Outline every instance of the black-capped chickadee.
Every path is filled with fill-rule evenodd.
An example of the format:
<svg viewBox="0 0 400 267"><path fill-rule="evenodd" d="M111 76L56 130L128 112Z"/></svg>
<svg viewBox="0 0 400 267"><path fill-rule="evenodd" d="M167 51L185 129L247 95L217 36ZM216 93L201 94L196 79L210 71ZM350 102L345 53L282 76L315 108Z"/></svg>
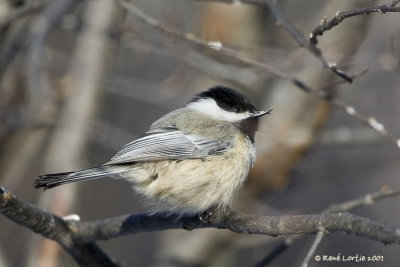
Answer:
<svg viewBox="0 0 400 267"><path fill-rule="evenodd" d="M216 86L195 96L185 107L177 109L165 115L153 123L148 131L142 137L127 144L109 161L102 165L93 168L72 172L42 175L35 180L34 187L46 189L73 182L100 178L108 176L125 179L132 183L135 190L147 199L153 211L165 210L182 214L199 214L212 208L227 206L235 194L243 184L255 159L255 151L254 138L258 125L258 119L272 110L262 111L257 110L247 97L229 88L221 86Z"/></svg>

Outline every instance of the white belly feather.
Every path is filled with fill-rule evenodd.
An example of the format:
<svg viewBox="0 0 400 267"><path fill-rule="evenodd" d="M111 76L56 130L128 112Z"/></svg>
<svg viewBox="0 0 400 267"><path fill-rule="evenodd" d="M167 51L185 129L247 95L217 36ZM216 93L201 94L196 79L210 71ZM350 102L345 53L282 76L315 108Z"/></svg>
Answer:
<svg viewBox="0 0 400 267"><path fill-rule="evenodd" d="M234 196L241 187L247 177L249 170L255 159L255 148L248 138L241 136L237 140L237 145L222 155L209 156L207 160L197 159L184 160L180 161L171 160L148 163L138 163L129 175L129 179L134 185L135 190L148 199L152 201L151 209L155 211L168 210L173 212L193 214L201 212L215 206L224 206L228 205Z"/></svg>

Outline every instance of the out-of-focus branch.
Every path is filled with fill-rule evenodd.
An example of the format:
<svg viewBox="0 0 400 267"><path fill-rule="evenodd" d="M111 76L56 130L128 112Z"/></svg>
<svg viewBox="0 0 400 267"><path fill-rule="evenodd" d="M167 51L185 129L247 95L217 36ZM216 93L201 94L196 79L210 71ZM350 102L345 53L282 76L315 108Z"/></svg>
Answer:
<svg viewBox="0 0 400 267"><path fill-rule="evenodd" d="M14 10L7 15L1 23L0 26L0 32L16 19L20 18L20 17L30 13L34 11L36 11L45 5L48 1L49 0L42 0L38 1L31 1L27 2L21 7Z"/></svg>
<svg viewBox="0 0 400 267"><path fill-rule="evenodd" d="M351 211L361 207L374 204L376 201L384 199L390 197L400 195L400 189L392 189L386 186L383 186L378 192L372 193L356 199L348 201L338 204L334 204L329 207L321 212L324 214Z"/></svg>
<svg viewBox="0 0 400 267"><path fill-rule="evenodd" d="M222 46L222 44L218 42L206 42L202 40L193 34L189 33L183 34L176 30L168 27L158 21L152 17L148 15L138 8L132 3L125 0L116 0L119 4L133 15L143 23L159 31L164 34L174 37L189 44L194 48L196 48L200 51L205 49L209 52L213 52L217 51L221 53L220 54L236 60L242 63L244 63L262 68L266 71L276 76L289 80L292 78L290 75L283 72L271 66L264 63L255 62L251 61L252 62L247 61L245 55L235 51Z"/></svg>
<svg viewBox="0 0 400 267"><path fill-rule="evenodd" d="M371 13L378 13L382 14L390 12L400 12L400 7L396 6L400 1L396 0L397 1L393 1L389 4L377 6L361 8L345 11L338 11L334 17L330 20L328 22L324 21L311 32L309 37L311 45L316 46L318 42L317 37L321 35L326 31L331 29L339 24L347 18L360 15L367 15Z"/></svg>
<svg viewBox="0 0 400 267"><path fill-rule="evenodd" d="M255 267L261 267L268 266L268 264L269 264L279 256L285 252L293 243L293 242L297 240L299 238L293 238L289 237L287 238L286 238L281 242L278 243L263 259L257 262L254 266Z"/></svg>
<svg viewBox="0 0 400 267"><path fill-rule="evenodd" d="M81 167L85 158L84 151L90 134L88 121L92 120L95 116L96 110L101 107L99 103L102 77L107 69L107 60L113 46L105 34L114 21L116 15L115 2L107 0L97 0L95 1L87 1L82 10L82 27L76 38L74 48L70 55L71 62L65 76L66 78L63 84L66 93L62 104L59 108L59 115L57 119L57 127L53 128L52 134L48 140L44 162L44 172L50 172L57 169L77 169ZM67 214L77 199L75 185L65 189L52 191L53 196L47 199L47 203L41 203L51 211L63 214ZM46 239L43 243L32 246L31 254L34 259L40 250L47 252L43 257L54 265L57 259L58 247L53 250L45 249L45 246L51 246ZM54 4L62 5L63 0L58 0ZM76 0L68 0L77 3L82 3Z"/></svg>
<svg viewBox="0 0 400 267"><path fill-rule="evenodd" d="M44 211L30 204L20 200L4 189L5 188L0 187L0 212L11 220L47 238L57 241L74 259L77 263L83 266L119 266L94 243L90 242L82 243L75 240L67 221L53 214Z"/></svg>
<svg viewBox="0 0 400 267"><path fill-rule="evenodd" d="M326 85L324 85L319 89L322 90L331 90L339 85L346 83L346 81L344 80L338 80L336 81ZM361 71L360 72L355 74L349 77L353 80L363 76L367 73L368 73L369 69L365 69Z"/></svg>
<svg viewBox="0 0 400 267"><path fill-rule="evenodd" d="M224 63L200 51L184 47L177 54L176 44L168 45L166 42L161 49L156 45L149 42L146 42L134 40L129 45L138 51L151 49L155 54L166 55L170 57L174 57L192 67L204 73L233 83L243 87L250 87L260 81L266 75L260 69L253 66L241 66L237 64L232 64L225 62Z"/></svg>
<svg viewBox="0 0 400 267"><path fill-rule="evenodd" d="M383 124L377 121L374 117L370 117L362 114L354 107L337 98L333 97L330 93L320 90L315 89L290 74L275 68L263 62L260 62L240 52L224 47L220 42L206 42L197 37L192 34L183 34L162 24L152 17L146 14L131 3L125 0L115 0L122 6L142 22L163 33L174 37L187 43L192 45L192 47L199 50L202 49L214 50L218 52L220 56L225 56L243 63L258 67L263 70L274 75L290 82L300 89L307 93L314 95L329 102L333 105L343 110L350 116L362 122L390 140L400 148L400 139L393 134L387 131Z"/></svg>
<svg viewBox="0 0 400 267"><path fill-rule="evenodd" d="M29 40L29 44L27 66L27 84L30 100L30 107L31 115L37 116L37 114L43 106L47 106L42 102L49 99L45 97L48 90L45 85L45 75L43 71L43 59L44 49L48 35L56 24L68 10L81 1L75 0L56 0L49 4L33 23Z"/></svg>
<svg viewBox="0 0 400 267"><path fill-rule="evenodd" d="M249 4L264 6L268 8L275 19L280 25L282 25L289 34L299 45L308 49L312 54L319 59L322 64L323 68L328 68L334 73L346 81L351 83L354 80L342 70L337 67L336 63L330 62L324 57L322 51L316 46L311 44L295 26L284 16L279 7L277 0L246 0L242 1L226 0L198 0L196 1L218 2L222 2L236 4L237 2L241 2Z"/></svg>
<svg viewBox="0 0 400 267"><path fill-rule="evenodd" d="M317 37L321 35L326 31L340 24L344 19L355 16L373 13L380 13L382 14L390 12L400 12L400 7L396 7L400 0L393 0L390 4L356 9L345 11L340 11L328 22L324 21L309 34L309 42L300 32L282 13L279 8L277 0L198 0L196 1L213 2L221 2L235 4L239 4L243 3L268 7L274 17L296 41L300 45L305 47L319 59L324 67L328 68L336 74L348 82L352 82L352 78L336 66L336 63L327 61L323 55L322 51L316 46L318 42Z"/></svg>

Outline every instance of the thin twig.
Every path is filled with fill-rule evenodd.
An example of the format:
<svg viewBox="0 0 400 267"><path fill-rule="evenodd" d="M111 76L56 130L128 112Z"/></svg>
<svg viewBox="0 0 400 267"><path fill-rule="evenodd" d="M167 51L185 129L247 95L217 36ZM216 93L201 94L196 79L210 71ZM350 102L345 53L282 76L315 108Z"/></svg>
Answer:
<svg viewBox="0 0 400 267"><path fill-rule="evenodd" d="M322 214L327 214L331 213L344 212L351 211L361 207L374 204L376 201L388 198L389 197L396 196L400 195L400 189L392 189L386 186L383 186L378 192L372 193L356 199L348 201L338 204L334 204L322 211Z"/></svg>
<svg viewBox="0 0 400 267"><path fill-rule="evenodd" d="M400 194L400 190L393 190L387 187L382 187L381 190L375 193L366 195L366 196L353 200L339 204L335 204L329 207L322 212L322 214L326 214L339 212L353 210L360 207L373 204L377 200ZM322 228L316 235L312 245L307 253L305 258L301 266L303 267L307 267L310 261L316 250L324 238L329 233Z"/></svg>
<svg viewBox="0 0 400 267"><path fill-rule="evenodd" d="M311 44L295 26L284 16L279 7L277 0L245 0L241 1L227 0L198 0L196 1L219 2L223 2L228 3L235 4L243 2L243 3L261 6L266 7L270 10L272 15L279 24L282 25L292 38L302 47L304 47L312 53L315 57L319 59L322 64L323 68L328 68L334 73L343 79L347 82L351 83L354 80L342 70L338 68L334 62L330 62L325 59L321 50L317 47Z"/></svg>
<svg viewBox="0 0 400 267"><path fill-rule="evenodd" d="M377 6L360 8L346 11L338 11L334 17L330 20L322 23L315 28L310 34L309 39L311 45L316 46L318 42L317 37L323 35L324 32L331 29L339 24L347 18L359 15L367 15L371 13L378 13L382 14L390 12L400 12L400 7L395 7L400 1L394 1L388 4Z"/></svg>
<svg viewBox="0 0 400 267"><path fill-rule="evenodd" d="M354 80L342 70L337 67L336 63L327 61L323 55L322 51L317 47L315 45L311 45L310 43L300 32L282 13L278 5L277 0L266 0L266 4L275 18L298 43L308 49L312 54L319 59L322 64L324 68L328 68L337 75L342 78L346 81L350 83Z"/></svg>
<svg viewBox="0 0 400 267"><path fill-rule="evenodd" d="M325 238L326 234L323 229L316 234L316 235L312 245L311 246L306 255L301 265L301 267L307 267L312 257L323 240Z"/></svg>
<svg viewBox="0 0 400 267"><path fill-rule="evenodd" d="M371 205L377 201L394 196L400 195L400 189L392 189L384 185L378 192L372 193L356 199L348 201L338 204L334 204L329 207L321 212L321 214L325 214L341 212L346 212L354 210L357 208L369 205ZM283 241L276 245L274 249L267 254L256 266L261 267L265 266L270 263L289 248L293 243L299 239L302 235L294 237L286 237Z"/></svg>
<svg viewBox="0 0 400 267"><path fill-rule="evenodd" d="M354 118L362 122L370 127L394 143L395 143L398 148L400 148L400 140L398 137L391 133L387 131L384 125L378 121L373 117L369 116L366 116L361 113L354 107L337 98L333 98L329 101L335 106L338 107L343 110L349 115Z"/></svg>
<svg viewBox="0 0 400 267"><path fill-rule="evenodd" d="M318 42L317 37L340 23L345 19L349 17L379 12L382 14L389 12L400 12L400 7L395 7L400 1L398 0L393 1L389 4L378 6L362 8L346 11L339 11L335 16L335 17L328 22L323 22L312 31L309 36L309 40L306 39L301 33L282 13L278 5L277 0L240 0L242 1L234 0L198 0L196 1L217 2L222 2L234 4L243 3L268 7L274 17L279 24L282 25L298 44L305 47L319 59L324 67L329 69L344 80L351 83L353 81L352 77L348 75L342 70L336 66L336 63L327 61L323 55L322 51L316 46Z"/></svg>
<svg viewBox="0 0 400 267"><path fill-rule="evenodd" d="M400 148L400 139L386 130L383 124L377 121L375 118L364 115L358 111L355 107L347 104L343 101L322 90L317 90L309 86L299 79L272 66L253 59L242 53L225 47L219 42L206 42L192 34L183 34L178 31L165 26L155 19L146 14L130 2L123 0L116 0L119 4L144 23L165 34L178 38L178 39L191 44L195 47L205 49L214 50L218 52L222 55L250 65L256 66L265 71L290 82L300 89L307 93L309 93L329 102L333 105L343 110L350 116L362 122L393 142Z"/></svg>
<svg viewBox="0 0 400 267"><path fill-rule="evenodd" d="M254 267L263 267L268 265L269 264L280 255L284 252L292 245L293 241L297 240L297 238L285 238L283 241L278 244L260 261L255 264Z"/></svg>
<svg viewBox="0 0 400 267"><path fill-rule="evenodd" d="M320 90L326 91L327 90L331 90L339 85L347 83L347 82L342 79L334 82L330 83L326 85L321 86ZM353 75L350 77L354 80L365 75L367 72L368 74L369 69L367 69L360 71L360 72Z"/></svg>

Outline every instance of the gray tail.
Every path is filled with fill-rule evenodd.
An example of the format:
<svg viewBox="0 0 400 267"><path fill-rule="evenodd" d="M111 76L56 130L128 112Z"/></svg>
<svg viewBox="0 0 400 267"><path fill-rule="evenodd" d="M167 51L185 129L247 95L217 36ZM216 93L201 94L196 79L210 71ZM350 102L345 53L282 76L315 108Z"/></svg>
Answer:
<svg viewBox="0 0 400 267"><path fill-rule="evenodd" d="M44 190L52 188L61 185L74 182L83 181L111 176L124 172L125 170L124 168L120 168L107 166L100 166L92 168L73 172L58 173L41 175L34 181L33 186L37 189L41 188Z"/></svg>

